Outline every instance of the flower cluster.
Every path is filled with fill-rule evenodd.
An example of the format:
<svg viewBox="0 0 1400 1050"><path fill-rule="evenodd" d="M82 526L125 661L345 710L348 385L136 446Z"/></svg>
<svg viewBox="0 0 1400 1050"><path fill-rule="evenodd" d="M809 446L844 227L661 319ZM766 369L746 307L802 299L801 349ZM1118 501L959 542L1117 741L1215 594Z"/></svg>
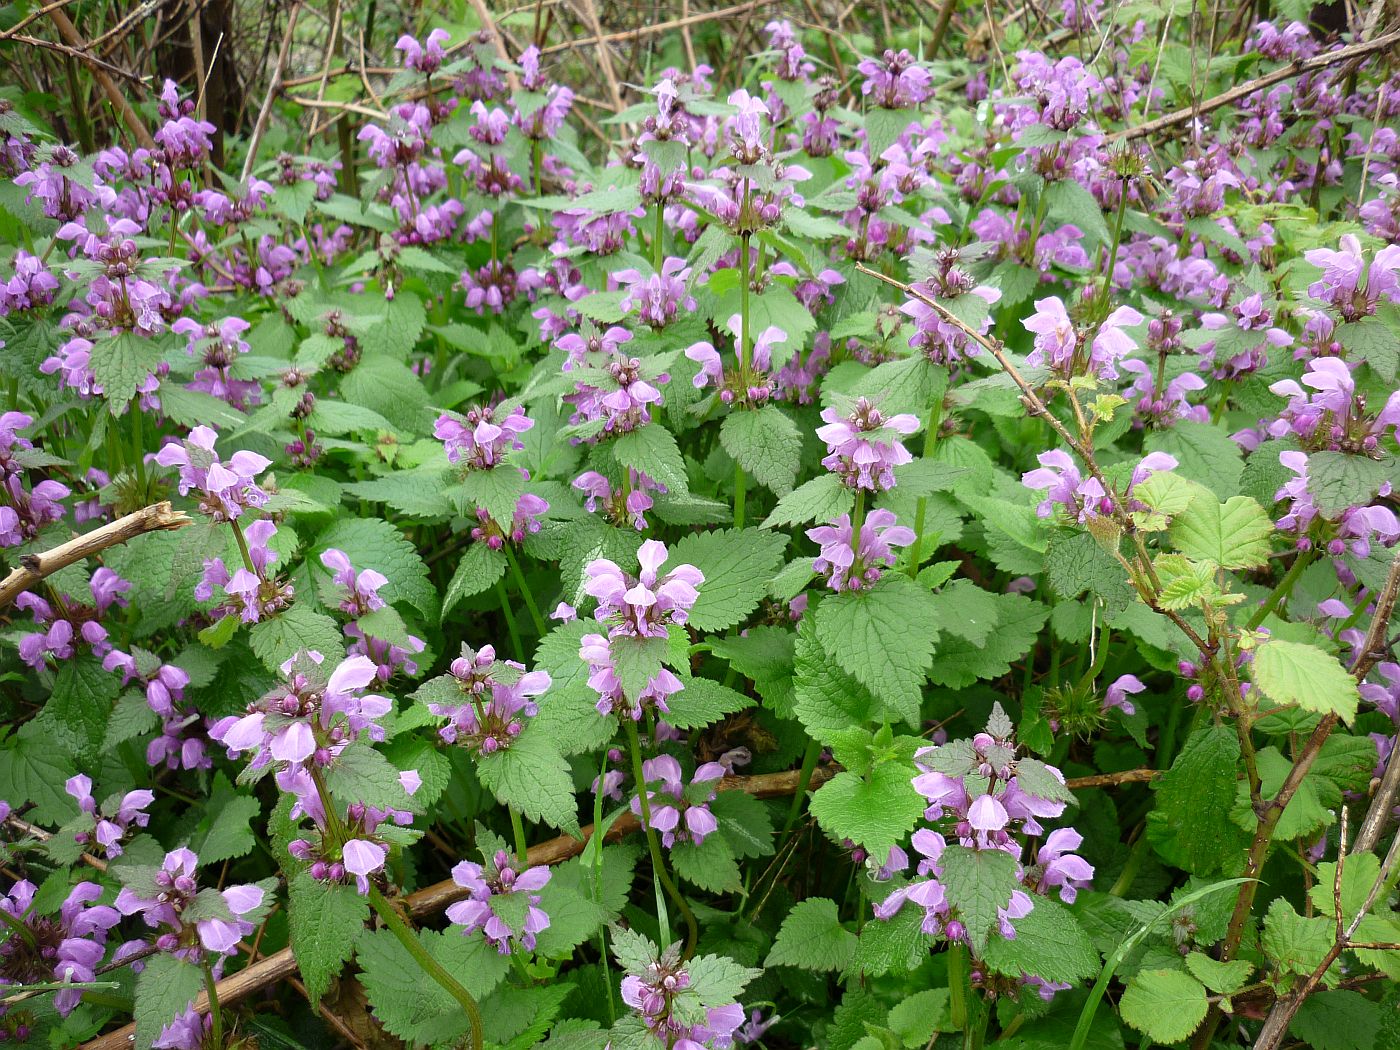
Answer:
<svg viewBox="0 0 1400 1050"><path fill-rule="evenodd" d="M497 661L493 646L487 645L475 652L464 645L460 656L451 662L449 675L438 679L448 697L455 691L461 696L450 701L431 701L428 705L431 714L449 721L437 733L445 743L463 745L480 754L487 755L509 748L523 730L527 721L538 713L537 699L550 689L551 676L543 671L527 671L524 665L514 661Z"/></svg>
<svg viewBox="0 0 1400 1050"><path fill-rule="evenodd" d="M199 864L198 856L186 847L167 852L160 867L153 872L136 871L117 896L113 905L123 915L140 915L147 926L157 932L153 944L158 950L201 963L207 953L216 960L233 953L239 941L252 933L255 927L248 917L263 906L265 893L262 887L252 885L230 886L222 890L200 889L195 875ZM186 917L187 910L200 916L192 919Z"/></svg>
<svg viewBox="0 0 1400 1050"><path fill-rule="evenodd" d="M82 821L79 829L74 832L74 840L83 846L94 842L109 860L123 855L122 842L136 829L148 826L150 816L145 810L155 801L155 793L147 789L137 789L110 800L100 808L91 793L92 782L89 776L78 774L65 781L65 791L77 802Z"/></svg>
<svg viewBox="0 0 1400 1050"><path fill-rule="evenodd" d="M679 842L688 842L698 846L710 834L717 830L719 824L707 805L717 794L713 783L725 775L725 768L718 762L703 763L694 773L689 784L685 785L679 761L669 755L661 755L643 762L643 771L650 823L645 822L640 795L631 800L631 811L642 820L645 827L660 832L662 844L669 849ZM654 783L660 786L655 791L651 787Z"/></svg>
<svg viewBox="0 0 1400 1050"><path fill-rule="evenodd" d="M120 922L121 914L113 907L96 903L103 895L103 888L92 881L79 882L69 890L56 915L40 912L36 906L37 886L24 879L14 882L7 893L0 897L0 910L5 913L6 936L0 939L0 987L51 983L82 983L96 980L96 972L104 954L107 935ZM78 1007L83 993L75 988L56 991L52 1003L56 1012L65 1017Z"/></svg>
<svg viewBox="0 0 1400 1050"><path fill-rule="evenodd" d="M467 898L448 907L446 914L452 923L462 926L466 935L481 931L487 941L503 956L518 948L528 952L535 949L537 934L550 927L550 917L539 906L541 898L539 892L550 882L551 870L543 865L528 867L514 864L505 850L497 850L483 865L468 861L459 862L452 870L452 880L469 894Z"/></svg>
<svg viewBox="0 0 1400 1050"><path fill-rule="evenodd" d="M817 436L827 444L828 454L822 461L822 465L839 476L848 487L875 492L891 489L896 485L893 469L911 461L912 456L898 439L918 431L920 423L912 414L902 413L887 417L864 396L856 399L848 412L839 412L835 407L824 409L820 415L825 424L817 430Z"/></svg>

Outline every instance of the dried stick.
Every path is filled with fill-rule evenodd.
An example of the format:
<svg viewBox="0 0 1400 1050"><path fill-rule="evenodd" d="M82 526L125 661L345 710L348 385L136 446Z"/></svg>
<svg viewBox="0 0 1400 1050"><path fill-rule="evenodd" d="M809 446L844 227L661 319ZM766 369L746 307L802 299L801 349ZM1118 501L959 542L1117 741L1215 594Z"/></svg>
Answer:
<svg viewBox="0 0 1400 1050"><path fill-rule="evenodd" d="M231 1005L297 973L297 965L291 949L287 948L265 957L217 983L217 992L221 1006ZM725 777L717 785L719 791L739 790L760 799L791 796L801 784L801 769L783 772L739 777ZM466 892L452 880L445 880L408 895L403 901L409 915L419 919L436 914L465 896ZM596 831L592 824L583 827L580 838L564 835L530 847L527 852L527 866L559 864L581 853ZM1069 789L1081 789L1144 781L1156 776L1158 771L1142 769L1113 774L1067 779ZM135 1026L130 1025L83 1044L81 1050L128 1050ZM637 816L624 811L607 831L604 841L615 842L641 829ZM839 772L839 766L831 765L812 770L808 790L815 790ZM197 1011L208 1010L206 994L200 993L194 1004Z"/></svg>
<svg viewBox="0 0 1400 1050"><path fill-rule="evenodd" d="M42 843L48 842L53 837L53 833L37 826L17 816L10 816L4 821L4 825L14 829L22 834L33 838ZM108 866L106 861L84 852L79 858L83 863L97 871L105 873Z"/></svg>
<svg viewBox="0 0 1400 1050"><path fill-rule="evenodd" d="M597 56L616 112L621 112L624 106L618 81L613 67L611 55L603 33L596 7L592 0L582 0L582 13L590 29L593 33Z"/></svg>
<svg viewBox="0 0 1400 1050"><path fill-rule="evenodd" d="M300 5L294 1L291 6L287 29L284 34L275 63L271 80L253 129L239 182L246 183L255 163L259 143L266 129L273 101L277 95L288 54L300 11Z"/></svg>
<svg viewBox="0 0 1400 1050"><path fill-rule="evenodd" d="M513 64L513 60L507 49L504 37L483 0L471 0L471 5L483 27L491 37L498 57L504 62ZM519 78L512 68L506 74L508 85L512 93L518 93L520 89Z"/></svg>
<svg viewBox="0 0 1400 1050"><path fill-rule="evenodd" d="M593 38L570 43L551 45L541 50L542 55L566 51L572 46L589 46L634 41L645 37L710 21L718 20L746 13L774 2L774 0L750 0L750 2L668 21L604 35L600 33Z"/></svg>
<svg viewBox="0 0 1400 1050"><path fill-rule="evenodd" d="M946 34L947 29L959 0L943 0L939 11L937 20L933 28L933 37L927 52L929 59L936 58Z"/></svg>
<svg viewBox="0 0 1400 1050"><path fill-rule="evenodd" d="M1192 106L1184 107L1147 122L1110 133L1107 140L1130 140L1146 137L1242 99L1257 91L1299 76L1351 60L1359 60L1400 42L1400 29L1371 40L1360 42L1304 60L1295 60L1274 71L1241 84Z"/></svg>
<svg viewBox="0 0 1400 1050"><path fill-rule="evenodd" d="M76 2L76 0L52 0L54 1L29 13L13 26L0 32L0 41L11 39L25 39L19 35L22 30L45 15Z"/></svg>
<svg viewBox="0 0 1400 1050"><path fill-rule="evenodd" d="M134 512L42 553L21 555L19 568L14 569L0 584L0 610L5 609L21 594L49 575L75 563L148 532L176 529L192 523L192 519L180 511L174 511L168 501L155 504Z"/></svg>

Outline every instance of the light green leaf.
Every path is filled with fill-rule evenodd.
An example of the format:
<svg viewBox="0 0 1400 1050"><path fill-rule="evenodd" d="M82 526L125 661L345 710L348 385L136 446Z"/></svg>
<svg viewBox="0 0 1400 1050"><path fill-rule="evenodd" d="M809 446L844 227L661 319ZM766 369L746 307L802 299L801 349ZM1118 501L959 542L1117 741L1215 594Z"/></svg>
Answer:
<svg viewBox="0 0 1400 1050"><path fill-rule="evenodd" d="M784 919L765 962L765 966L789 966L821 972L842 970L854 955L858 942L857 936L840 923L836 904L832 900L818 898L804 901L795 905Z"/></svg>
<svg viewBox="0 0 1400 1050"><path fill-rule="evenodd" d="M204 987L204 974L200 967L172 955L160 953L147 960L136 981L134 1016L135 1024L135 1045L138 1050L147 1050L166 1025L185 1010Z"/></svg>
<svg viewBox="0 0 1400 1050"><path fill-rule="evenodd" d="M848 839L865 847L870 854L882 863L888 856L890 848L902 841L912 832L926 805L925 801L912 786L913 767L901 762L889 762L874 766L867 779L847 771L841 772L813 794L809 807L813 816L827 833L837 840Z"/></svg>
<svg viewBox="0 0 1400 1050"><path fill-rule="evenodd" d="M1153 784L1157 802L1147 818L1146 835L1163 860L1198 875L1208 875L1225 869L1239 853L1239 837L1228 817L1236 795L1239 746L1237 735L1225 726L1207 726L1192 734L1166 774Z"/></svg>
<svg viewBox="0 0 1400 1050"><path fill-rule="evenodd" d="M1210 562L1222 568L1236 570L1259 567L1267 563L1270 548L1269 539L1274 530L1273 522L1259 504L1249 497L1235 496L1221 504L1208 494L1195 499L1172 523L1170 536L1179 551L1191 558Z"/></svg>
<svg viewBox="0 0 1400 1050"><path fill-rule="evenodd" d="M283 663L300 651L319 651L332 667L345 655L340 627L331 617L315 610L305 603L295 603L289 608L254 625L249 634L250 644L254 652L269 670L277 671Z"/></svg>
<svg viewBox="0 0 1400 1050"><path fill-rule="evenodd" d="M1031 913L1014 921L1015 938L1008 940L995 931L988 941L983 958L994 971L1009 976L1033 975L1048 981L1073 983L1098 974L1101 967L1099 954L1071 911L1053 899L1037 896Z"/></svg>
<svg viewBox="0 0 1400 1050"><path fill-rule="evenodd" d="M1355 717L1359 702L1357 682L1334 657L1313 645L1269 638L1258 646L1251 668L1251 676L1255 684L1270 700L1280 704L1295 704L1305 710L1324 714L1335 713L1349 724Z"/></svg>
<svg viewBox="0 0 1400 1050"><path fill-rule="evenodd" d="M477 759L477 774L482 783L504 805L513 805L531 821L544 821L565 832L574 833L578 831L577 807L568 764L552 741L530 726L508 748Z"/></svg>
<svg viewBox="0 0 1400 1050"><path fill-rule="evenodd" d="M684 461L674 438L666 428L656 422L623 434L612 441L609 447L619 464L645 473L666 487L671 493L680 494L688 492L688 480Z"/></svg>
<svg viewBox="0 0 1400 1050"><path fill-rule="evenodd" d="M1130 980L1120 1002L1120 1013L1126 1023L1159 1043L1168 1044L1179 1042L1191 1035L1204 1019L1209 1006L1205 987L1192 976L1177 970L1156 969L1141 972Z"/></svg>
<svg viewBox="0 0 1400 1050"><path fill-rule="evenodd" d="M442 617L445 622L454 607L463 599L485 591L493 586L505 573L509 564L503 552L493 549L483 541L471 544L459 560L442 602Z"/></svg>
<svg viewBox="0 0 1400 1050"><path fill-rule="evenodd" d="M855 502L852 493L835 474L824 473L782 496L773 510L762 524L764 528L776 528L813 522L828 522L850 512Z"/></svg>
<svg viewBox="0 0 1400 1050"><path fill-rule="evenodd" d="M770 404L756 410L730 412L721 425L720 440L725 450L754 478L780 496L792 492L800 461L802 438L796 424L777 406Z"/></svg>
<svg viewBox="0 0 1400 1050"><path fill-rule="evenodd" d="M704 574L705 579L698 589L699 596L689 615L689 623L700 631L718 631L739 623L755 609L767 591L768 584L781 565L788 538L783 534L748 528L691 533L671 547L666 565L692 564Z"/></svg>

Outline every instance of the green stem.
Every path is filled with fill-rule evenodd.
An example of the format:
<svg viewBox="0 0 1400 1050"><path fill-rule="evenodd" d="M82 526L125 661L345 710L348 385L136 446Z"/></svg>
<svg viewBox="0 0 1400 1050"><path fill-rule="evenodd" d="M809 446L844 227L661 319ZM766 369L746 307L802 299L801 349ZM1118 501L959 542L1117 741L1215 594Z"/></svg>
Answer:
<svg viewBox="0 0 1400 1050"><path fill-rule="evenodd" d="M950 1020L955 1030L965 1030L968 1022L968 995L970 988L968 958L968 951L965 945L957 942L949 946L948 957L948 981L950 996Z"/></svg>
<svg viewBox="0 0 1400 1050"><path fill-rule="evenodd" d="M750 359L749 336L749 309L751 277L750 266L750 235L746 231L740 237L741 301L740 317L741 321L739 344L740 370L739 375L741 390L747 390L749 383ZM747 476L744 468L736 461L735 474L734 521L736 529L742 529L744 525ZM742 213L746 215L748 191L746 183L745 192L745 208Z"/></svg>
<svg viewBox="0 0 1400 1050"><path fill-rule="evenodd" d="M784 836L794 827L799 816L822 748L820 742L809 739L799 773L798 789L794 795L782 833Z"/></svg>
<svg viewBox="0 0 1400 1050"><path fill-rule="evenodd" d="M920 567L924 527L928 502L928 496L920 496L916 503L914 528L915 538L909 550L909 576L916 579ZM942 397L940 394L930 409L925 436L922 458L930 459L936 448L938 431L941 424L942 406Z"/></svg>
<svg viewBox="0 0 1400 1050"><path fill-rule="evenodd" d="M735 529L742 529L745 523L746 485L746 473L743 467L736 462L735 473L734 521Z"/></svg>
<svg viewBox="0 0 1400 1050"><path fill-rule="evenodd" d="M857 575L860 569L859 562L861 535L865 513L865 489L857 489L851 517L851 545L853 556L851 571L852 575Z"/></svg>
<svg viewBox="0 0 1400 1050"><path fill-rule="evenodd" d="M1105 271L1104 302L1107 303L1108 292L1112 285L1114 269L1119 250L1127 197L1128 181L1123 179L1120 190L1120 199L1117 211L1112 244L1107 267Z"/></svg>
<svg viewBox="0 0 1400 1050"><path fill-rule="evenodd" d="M536 197L542 195L542 159L543 155L542 144L539 139L533 139L532 144L532 161L534 188Z"/></svg>
<svg viewBox="0 0 1400 1050"><path fill-rule="evenodd" d="M251 558L250 552L239 522L234 518L230 523L246 569L255 575L259 575Z"/></svg>
<svg viewBox="0 0 1400 1050"><path fill-rule="evenodd" d="M467 1015L470 1023L470 1045L473 1050L483 1050L483 1029L480 1011L475 999L427 950L377 888L371 884L368 900L386 928L390 930L425 973L429 976L455 999Z"/></svg>
<svg viewBox="0 0 1400 1050"><path fill-rule="evenodd" d="M216 1047L224 1047L222 1017L218 1000L217 985L213 975L212 967L206 965L204 969L204 982L209 1003L208 1007L211 1020L211 1044Z"/></svg>
<svg viewBox="0 0 1400 1050"><path fill-rule="evenodd" d="M664 262L663 244L664 222L664 204L657 202L654 231L652 245L653 263L654 269L659 276Z"/></svg>
<svg viewBox="0 0 1400 1050"><path fill-rule="evenodd" d="M528 849L523 819L518 809L514 806L508 806L515 844L518 864L523 868L528 862Z"/></svg>
<svg viewBox="0 0 1400 1050"><path fill-rule="evenodd" d="M971 1015L968 1026L964 1031L964 1050L982 1050L985 1039L986 1031L990 1017L990 1010L987 1004L975 996L971 996L969 1002L969 1011Z"/></svg>
<svg viewBox="0 0 1400 1050"><path fill-rule="evenodd" d="M501 609L516 658L523 662L525 658L525 653L513 612L511 607L508 593L503 580L497 579L496 588Z"/></svg>
<svg viewBox="0 0 1400 1050"><path fill-rule="evenodd" d="M539 637L543 638L548 632L547 626L534 598L518 560L511 546L508 542L503 548L515 582L534 624Z"/></svg>
<svg viewBox="0 0 1400 1050"><path fill-rule="evenodd" d="M622 720L626 727L641 815L655 874L668 895L680 911L687 926L687 941L684 958L689 959L694 951L698 935L698 928L692 911L667 871L659 841L652 825L640 742L635 719L624 716Z"/></svg>
<svg viewBox="0 0 1400 1050"><path fill-rule="evenodd" d="M1287 572L1268 596L1265 601L1255 612L1246 623L1246 629L1253 630L1258 628L1264 621L1290 593L1299 578L1316 557L1315 551L1310 550L1302 553L1296 558Z"/></svg>

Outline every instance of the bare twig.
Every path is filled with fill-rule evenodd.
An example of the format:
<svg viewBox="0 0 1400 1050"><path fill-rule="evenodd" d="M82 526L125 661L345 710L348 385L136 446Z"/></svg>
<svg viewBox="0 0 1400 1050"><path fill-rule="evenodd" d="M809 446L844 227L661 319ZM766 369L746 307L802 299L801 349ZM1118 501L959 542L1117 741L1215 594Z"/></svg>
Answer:
<svg viewBox="0 0 1400 1050"><path fill-rule="evenodd" d="M277 95L300 10L300 4L294 1L291 5L287 28L283 37L275 63L270 82L252 132L240 177L240 182L246 183L254 167L259 144L266 129L272 105Z"/></svg>
<svg viewBox="0 0 1400 1050"><path fill-rule="evenodd" d="M603 73L615 111L620 112L624 107L621 92L613 66L608 44L605 39L595 5L592 0L581 0L581 12L590 29L594 34L594 40L598 61Z"/></svg>
<svg viewBox="0 0 1400 1050"><path fill-rule="evenodd" d="M513 64L513 59L507 49L504 37L483 0L471 0L471 5L483 27L491 37L498 57L504 62ZM512 68L506 74L508 85L512 93L518 93L520 89L519 78Z"/></svg>
<svg viewBox="0 0 1400 1050"><path fill-rule="evenodd" d="M0 584L0 610L6 608L21 594L49 575L67 566L148 532L176 529L192 523L191 519L181 511L173 511L169 502L161 502L134 512L45 552L20 556L20 567L13 570Z"/></svg>
<svg viewBox="0 0 1400 1050"><path fill-rule="evenodd" d="M554 45L541 49L542 55L566 51L573 45L590 46L633 41L687 26L734 17L772 3L776 0L752 0L746 3L623 31L604 35L600 33L592 39Z"/></svg>
<svg viewBox="0 0 1400 1050"><path fill-rule="evenodd" d="M1138 125L1111 133L1106 137L1110 140L1129 140L1146 137L1242 99L1257 91L1296 77L1348 61L1359 61L1370 55L1400 43L1400 29L1371 40L1360 42L1303 60L1295 60L1272 72L1235 86L1220 94Z"/></svg>
<svg viewBox="0 0 1400 1050"><path fill-rule="evenodd" d="M19 817L12 815L4 820L4 825L14 829L22 834L33 838L42 843L48 842L54 834ZM84 852L79 858L83 863L99 872L105 872L108 866L106 861Z"/></svg>

